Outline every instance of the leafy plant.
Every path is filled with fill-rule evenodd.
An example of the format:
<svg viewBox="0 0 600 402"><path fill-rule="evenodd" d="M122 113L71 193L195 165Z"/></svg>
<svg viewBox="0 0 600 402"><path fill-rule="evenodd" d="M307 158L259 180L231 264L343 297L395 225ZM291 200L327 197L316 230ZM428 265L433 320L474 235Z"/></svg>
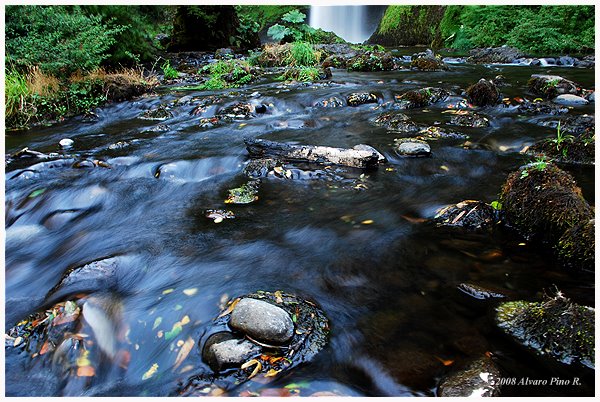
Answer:
<svg viewBox="0 0 600 402"><path fill-rule="evenodd" d="M555 138L549 140L556 145L557 152L561 150L561 147L565 147L564 143L565 144L568 142L572 142L574 138L573 136L569 134L565 134L565 133L561 131L561 124L559 120L557 127L557 133ZM564 151L567 148L563 148L563 153Z"/></svg>
<svg viewBox="0 0 600 402"><path fill-rule="evenodd" d="M29 93L25 76L13 69L11 69L6 73L5 80L5 108L6 118L10 119L18 113L23 107L25 100Z"/></svg>
<svg viewBox="0 0 600 402"><path fill-rule="evenodd" d="M308 67L305 66L301 67L292 67L287 69L284 74L278 77L279 80L295 81L302 82L311 82L319 80L321 75L319 70L315 67Z"/></svg>
<svg viewBox="0 0 600 402"><path fill-rule="evenodd" d="M235 87L247 84L252 80L253 76L248 63L240 60L222 60L204 67L200 72L208 72L210 76L209 80L200 85L199 89L208 90L212 90Z"/></svg>
<svg viewBox="0 0 600 402"><path fill-rule="evenodd" d="M316 30L304 23L306 15L296 9L295 9L288 12L281 17L281 21L285 24L275 24L268 29L267 34L274 40L280 42L310 41L312 36L316 33Z"/></svg>
<svg viewBox="0 0 600 402"><path fill-rule="evenodd" d="M167 79L174 79L178 77L178 73L176 69L171 66L169 60L166 60L161 66L162 71L163 69L164 78Z"/></svg>
<svg viewBox="0 0 600 402"><path fill-rule="evenodd" d="M291 65L310 66L317 64L319 60L318 56L315 52L312 45L308 43L304 42L295 42L291 44L291 58L289 61Z"/></svg>

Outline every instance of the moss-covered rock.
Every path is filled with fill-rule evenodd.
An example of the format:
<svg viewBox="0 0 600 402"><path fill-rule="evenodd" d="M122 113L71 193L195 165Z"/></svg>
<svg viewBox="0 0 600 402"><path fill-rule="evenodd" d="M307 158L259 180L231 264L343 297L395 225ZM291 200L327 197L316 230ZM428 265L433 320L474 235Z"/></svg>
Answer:
<svg viewBox="0 0 600 402"><path fill-rule="evenodd" d="M582 196L580 189L571 175L551 163L537 162L522 167L509 175L502 189L500 198L507 223L516 228L524 235L554 244L561 238L565 231L580 223L588 221L593 218L594 214L592 209Z"/></svg>
<svg viewBox="0 0 600 402"><path fill-rule="evenodd" d="M409 91L400 95L395 96L396 101L404 108L410 109L413 108L425 107L437 102L447 99L450 94L449 92L441 88L433 87L427 87L416 90Z"/></svg>
<svg viewBox="0 0 600 402"><path fill-rule="evenodd" d="M467 88L466 93L471 103L476 106L481 106L494 105L499 103L501 96L495 84L491 81L482 78L476 83Z"/></svg>
<svg viewBox="0 0 600 402"><path fill-rule="evenodd" d="M378 103L379 98L376 94L367 92L360 92L356 93L352 93L347 96L346 99L348 106L358 106L363 104L372 103Z"/></svg>
<svg viewBox="0 0 600 402"><path fill-rule="evenodd" d="M490 205L480 201L470 200L466 200L456 204L445 207L438 211L434 219L435 223L440 226L445 226L462 227L472 229L478 229L492 226L499 222L497 211Z"/></svg>
<svg viewBox="0 0 600 402"><path fill-rule="evenodd" d="M385 71L394 69L395 67L392 56L390 52L374 51L365 51L367 52L362 52L351 58L346 61L346 66L349 71Z"/></svg>
<svg viewBox="0 0 600 402"><path fill-rule="evenodd" d="M525 55L519 50L515 48L501 46L503 47L487 48L480 48L469 50L469 58L466 60L470 63L480 64L487 63L499 63L503 64L510 63L514 63L518 59Z"/></svg>
<svg viewBox="0 0 600 402"><path fill-rule="evenodd" d="M411 133L415 133L419 131L420 127L409 118L406 114L402 113L395 111L397 112L385 112L377 116L373 121L375 125L383 127L390 131L396 132Z"/></svg>
<svg viewBox="0 0 600 402"><path fill-rule="evenodd" d="M419 57L413 58L410 65L412 69L423 71L440 71L449 70L448 66L438 57L421 56Z"/></svg>
<svg viewBox="0 0 600 402"><path fill-rule="evenodd" d="M483 358L472 361L460 370L455 371L445 378L441 383L437 392L438 396L445 397L490 397L499 396L500 392L500 371L491 359L485 355Z"/></svg>
<svg viewBox="0 0 600 402"><path fill-rule="evenodd" d="M510 335L523 345L534 350L541 355L548 355L561 362L567 364L578 362L594 369L595 361L595 310L590 307L577 305L565 297L560 292L553 298L547 298L541 302L514 301L503 303L496 308L496 323L506 333Z"/></svg>
<svg viewBox="0 0 600 402"><path fill-rule="evenodd" d="M579 84L559 76L534 74L531 77L528 82L529 90L534 94L546 97L547 99L551 99L563 94L581 95L583 93L582 88Z"/></svg>
<svg viewBox="0 0 600 402"><path fill-rule="evenodd" d="M471 127L475 128L488 127L490 124L488 118L476 113L468 111L460 111L452 116L450 120L450 124L465 127Z"/></svg>
<svg viewBox="0 0 600 402"><path fill-rule="evenodd" d="M587 270L594 270L595 264L595 218L588 221L581 223L565 231L563 235L559 240L558 245L558 256L565 265L570 265Z"/></svg>
<svg viewBox="0 0 600 402"><path fill-rule="evenodd" d="M411 46L420 45L440 47L443 43L443 40L439 26L444 14L446 6L410 6L390 5L386 10L376 30L366 43L383 45L384 46Z"/></svg>

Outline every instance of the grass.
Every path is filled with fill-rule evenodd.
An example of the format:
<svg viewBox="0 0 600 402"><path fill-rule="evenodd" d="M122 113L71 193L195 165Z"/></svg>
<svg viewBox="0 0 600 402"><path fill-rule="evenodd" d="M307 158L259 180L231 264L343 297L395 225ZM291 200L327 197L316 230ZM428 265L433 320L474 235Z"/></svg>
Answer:
<svg viewBox="0 0 600 402"><path fill-rule="evenodd" d="M166 60L161 66L164 76L165 79L174 79L178 77L178 73L176 69L171 66L169 60Z"/></svg>
<svg viewBox="0 0 600 402"><path fill-rule="evenodd" d="M15 70L9 70L6 75L5 80L5 95L6 115L6 119L9 120L15 117L24 106L26 98L30 94L28 87L26 77Z"/></svg>
<svg viewBox="0 0 600 402"><path fill-rule="evenodd" d="M315 51L312 45L306 42L292 42L294 43L276 44L266 44L263 48L261 53L252 62L264 67L297 66L315 66L319 63L321 56L321 52Z"/></svg>
<svg viewBox="0 0 600 402"><path fill-rule="evenodd" d="M277 78L283 80L290 81L307 82L311 82L316 81L320 79L320 71L315 67L311 67L304 66L300 67L291 67L286 70L284 74Z"/></svg>

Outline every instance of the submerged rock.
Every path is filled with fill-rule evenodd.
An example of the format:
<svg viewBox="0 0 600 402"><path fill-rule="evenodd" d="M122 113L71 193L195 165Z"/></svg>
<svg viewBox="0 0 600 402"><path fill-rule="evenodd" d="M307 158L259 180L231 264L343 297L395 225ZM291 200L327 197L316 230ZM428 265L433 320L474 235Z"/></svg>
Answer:
<svg viewBox="0 0 600 402"><path fill-rule="evenodd" d="M240 102L235 104L224 107L219 110L216 115L218 119L227 121L245 119L250 119L255 117L255 109L252 104Z"/></svg>
<svg viewBox="0 0 600 402"><path fill-rule="evenodd" d="M150 120L157 120L162 121L173 117L172 113L167 106L161 105L156 108L145 111L140 117L141 119Z"/></svg>
<svg viewBox="0 0 600 402"><path fill-rule="evenodd" d="M491 81L481 78L477 83L472 85L466 89L466 93L471 103L476 106L480 106L495 105L499 103L501 96L495 84Z"/></svg>
<svg viewBox="0 0 600 402"><path fill-rule="evenodd" d="M496 308L496 323L506 333L511 336L521 344L532 349L540 355L548 355L560 362L567 364L578 362L593 369L595 365L595 312L594 308L575 304L558 292L554 298L547 298L541 302L514 301L504 303Z"/></svg>
<svg viewBox="0 0 600 402"><path fill-rule="evenodd" d="M349 106L358 106L363 104L372 103L378 103L378 97L375 93L361 92L359 93L352 93L347 96L346 101Z"/></svg>
<svg viewBox="0 0 600 402"><path fill-rule="evenodd" d="M221 332L213 335L207 340L202 353L203 360L217 373L228 368L239 366L260 354L261 347L245 339L235 339L230 332Z"/></svg>
<svg viewBox="0 0 600 402"><path fill-rule="evenodd" d="M569 109L566 107L558 105L552 102L544 101L540 99L533 100L535 101L523 100L517 108L517 112L523 114L529 114L536 115L540 114L555 115L564 114L569 112Z"/></svg>
<svg viewBox="0 0 600 402"><path fill-rule="evenodd" d="M406 114L399 112L384 112L376 117L374 120L374 123L379 126L385 127L388 131L407 133L414 133L419 131L420 127L410 119Z"/></svg>
<svg viewBox="0 0 600 402"><path fill-rule="evenodd" d="M450 94L449 92L441 88L433 87L428 87L410 91L395 97L396 101L401 104L404 109L416 108L428 106L434 103L447 99Z"/></svg>
<svg viewBox="0 0 600 402"><path fill-rule="evenodd" d="M492 48L479 48L470 50L469 53L468 62L477 64L490 63L497 63L504 64L513 63L518 59L524 56L522 52L515 48L504 46L500 47Z"/></svg>
<svg viewBox="0 0 600 402"><path fill-rule="evenodd" d="M428 143L425 141L412 138L402 138L394 140L395 145L395 149L398 154L402 156L419 157L426 157L431 155L431 149Z"/></svg>
<svg viewBox="0 0 600 402"><path fill-rule="evenodd" d="M489 120L485 117L473 112L462 111L459 113L455 114L451 117L450 124L460 126L477 128L486 127L490 126Z"/></svg>
<svg viewBox="0 0 600 402"><path fill-rule="evenodd" d="M256 159L251 159L245 167L244 166L243 173L250 178L255 178L266 177L270 171L277 166L281 166L282 164L281 160L270 158L260 158Z"/></svg>
<svg viewBox="0 0 600 402"><path fill-rule="evenodd" d="M281 308L275 305L265 301L249 298L242 298L236 305L231 315L231 319L229 323L232 329L240 331L260 342L278 345L283 344L290 340L294 333L294 324L289 314Z"/></svg>
<svg viewBox="0 0 600 402"><path fill-rule="evenodd" d="M473 229L478 229L488 227L498 223L498 215L496 210L490 205L480 201L470 200L466 200L457 204L445 207L438 211L434 219L435 223L440 226L450 226L463 227Z"/></svg>
<svg viewBox="0 0 600 402"><path fill-rule="evenodd" d="M457 287L460 291L476 299L484 300L487 299L492 299L505 298L507 297L506 293L500 290L493 289L469 283L460 283Z"/></svg>
<svg viewBox="0 0 600 402"><path fill-rule="evenodd" d="M563 94L582 95L582 87L578 84L572 81L566 79L560 76L553 75L533 74L528 82L528 87L532 93L543 96L549 99L551 99Z"/></svg>
<svg viewBox="0 0 600 402"><path fill-rule="evenodd" d="M228 197L224 202L227 204L248 204L258 200L258 187L260 183L258 180L253 180L237 188L232 189L227 191L229 193Z"/></svg>
<svg viewBox="0 0 600 402"><path fill-rule="evenodd" d="M437 393L439 397L492 397L500 395L500 383L501 375L499 370L494 363L489 357L483 357L470 363L463 369L452 373L443 380L439 386Z"/></svg>

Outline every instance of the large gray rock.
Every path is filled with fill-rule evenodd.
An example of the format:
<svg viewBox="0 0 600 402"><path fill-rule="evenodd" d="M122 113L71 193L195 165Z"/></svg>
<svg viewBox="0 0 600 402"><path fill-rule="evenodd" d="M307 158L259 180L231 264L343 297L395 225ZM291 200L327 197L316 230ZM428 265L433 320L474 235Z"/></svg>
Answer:
<svg viewBox="0 0 600 402"><path fill-rule="evenodd" d="M245 333L252 338L260 342L277 345L285 343L291 339L294 333L294 324L289 314L281 308L267 302L250 298L244 298L239 301L231 314L231 318L229 325L234 329Z"/></svg>
<svg viewBox="0 0 600 402"><path fill-rule="evenodd" d="M556 97L553 101L554 102L558 104L569 106L585 105L589 103L589 101L582 97L570 94L564 94Z"/></svg>
<svg viewBox="0 0 600 402"><path fill-rule="evenodd" d="M499 395L499 388L500 372L491 359L487 357L476 360L470 364L463 370L450 374L440 385L438 389L438 396L445 397L490 397Z"/></svg>
<svg viewBox="0 0 600 402"><path fill-rule="evenodd" d="M239 366L249 360L253 357L260 353L261 349L260 347L245 339L234 339L231 334L227 332L223 332L212 335L207 341L203 350L203 358L216 373L224 369L232 367Z"/></svg>

